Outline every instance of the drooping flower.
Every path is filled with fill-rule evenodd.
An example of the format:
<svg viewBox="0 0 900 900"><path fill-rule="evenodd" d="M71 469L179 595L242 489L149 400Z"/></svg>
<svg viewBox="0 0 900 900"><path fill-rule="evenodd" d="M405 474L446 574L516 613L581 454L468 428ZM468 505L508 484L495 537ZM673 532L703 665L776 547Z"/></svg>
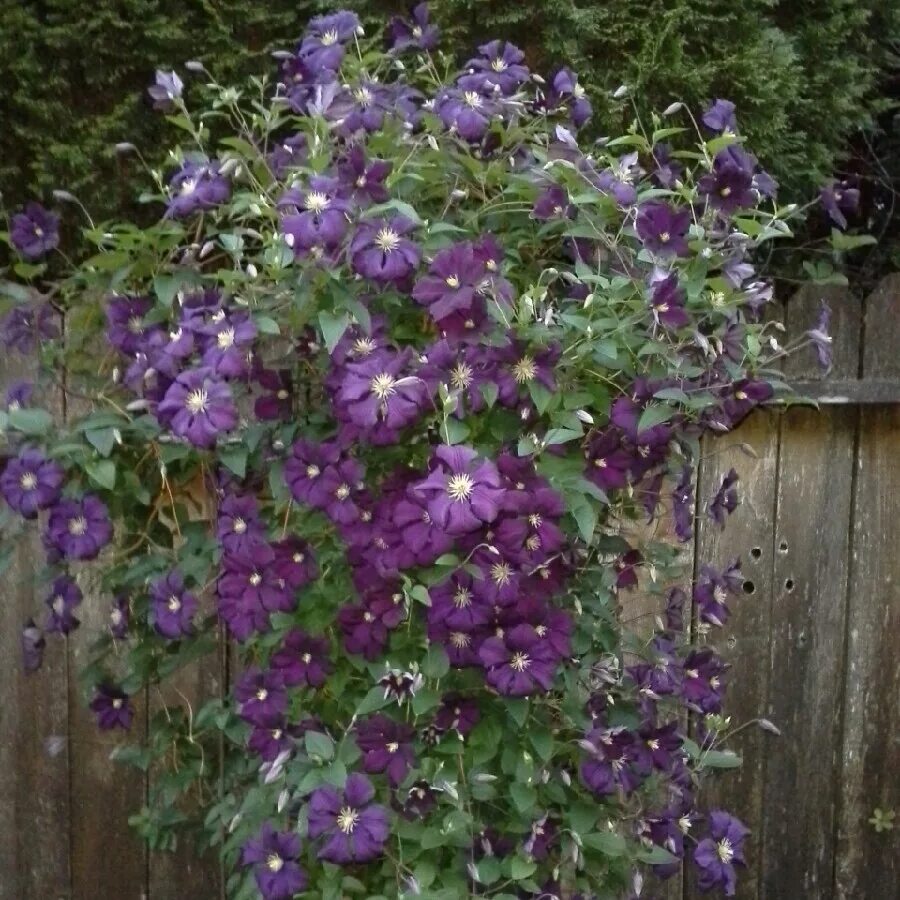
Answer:
<svg viewBox="0 0 900 900"><path fill-rule="evenodd" d="M286 635L280 647L271 657L270 664L272 670L278 673L286 685L291 687L303 684L312 688L321 687L326 681L333 667L330 657L329 639L322 637L314 637L299 629L294 629Z"/></svg>
<svg viewBox="0 0 900 900"><path fill-rule="evenodd" d="M753 179L756 160L737 145L725 148L717 153L713 162L713 171L699 179L697 187L700 194L706 197L708 205L725 215L730 215L741 209L751 208L756 205L756 196L753 190Z"/></svg>
<svg viewBox="0 0 900 900"><path fill-rule="evenodd" d="M85 494L81 499L64 499L51 508L47 529L47 539L49 546L53 547L65 558L81 560L94 559L112 537L112 527L106 505L99 498L92 494Z"/></svg>
<svg viewBox="0 0 900 900"><path fill-rule="evenodd" d="M391 49L397 52L412 49L430 51L436 48L439 38L439 30L437 26L430 23L428 5L425 1L415 6L411 12L409 21L397 15L391 18L388 27L388 35Z"/></svg>
<svg viewBox="0 0 900 900"><path fill-rule="evenodd" d="M820 201L825 211L832 222L842 229L846 228L848 224L846 216L857 214L860 198L860 192L853 181L848 179L840 181L831 181L820 189Z"/></svg>
<svg viewBox="0 0 900 900"><path fill-rule="evenodd" d="M161 423L171 429L174 434L201 448L210 448L214 446L219 435L232 430L237 425L237 411L228 385L215 377L209 368L198 368L182 372L171 385L157 408L157 415Z"/></svg>
<svg viewBox="0 0 900 900"><path fill-rule="evenodd" d="M627 448L623 435L616 428L607 428L593 435L588 444L587 457L587 467L584 474L586 478L605 491L622 488L629 482L629 471L634 461L634 451Z"/></svg>
<svg viewBox="0 0 900 900"><path fill-rule="evenodd" d="M298 893L305 891L308 879L298 862L301 850L301 838L295 831L276 831L271 823L265 822L257 837L246 842L241 850L241 865L252 866L257 886L264 900L290 900Z"/></svg>
<svg viewBox="0 0 900 900"><path fill-rule="evenodd" d="M681 328L688 324L690 318L684 306L685 302L685 295L683 290L680 286L677 274L673 273L652 284L650 299L650 306L657 321L664 327L668 329L676 329Z"/></svg>
<svg viewBox="0 0 900 900"><path fill-rule="evenodd" d="M568 195L565 189L559 185L554 184L546 188L538 197L532 209L532 217L540 221L549 221L557 219L571 218L575 212L575 207L570 204Z"/></svg>
<svg viewBox="0 0 900 900"><path fill-rule="evenodd" d="M6 392L5 397L5 408L8 412L12 412L21 409L27 408L31 400L34 387L33 383L25 380L21 380L11 383Z"/></svg>
<svg viewBox="0 0 900 900"><path fill-rule="evenodd" d="M181 98L184 85L177 73L173 71L166 72L158 69L155 73L155 83L148 88L147 92L154 102L154 108L163 111L168 111L174 108L176 100Z"/></svg>
<svg viewBox="0 0 900 900"><path fill-rule="evenodd" d="M49 611L46 627L47 632L68 634L79 626L80 622L75 615L75 611L82 602L83 594L73 579L63 576L54 579L49 595L46 600Z"/></svg>
<svg viewBox="0 0 900 900"><path fill-rule="evenodd" d="M643 749L636 735L625 728L608 728L601 726L591 730L584 741L579 742L588 755L581 763L580 774L583 783L598 797L608 796L620 788L627 794L636 790L652 771L652 762Z"/></svg>
<svg viewBox="0 0 900 900"><path fill-rule="evenodd" d="M699 887L705 891L717 888L723 889L726 896L734 896L736 888L736 875L734 864L745 865L743 850L744 841L750 832L740 821L724 811L717 810L709 814L709 836L700 841L694 850L693 859L699 871L698 878Z"/></svg>
<svg viewBox="0 0 900 900"><path fill-rule="evenodd" d="M385 160L367 158L363 147L355 144L338 166L338 175L358 207L363 208L371 204L385 203L389 198L389 193L383 182L392 171L393 163Z"/></svg>
<svg viewBox="0 0 900 900"><path fill-rule="evenodd" d="M480 711L476 700L455 693L451 693L444 696L434 718L435 727L444 732L455 729L463 738L468 735L480 720Z"/></svg>
<svg viewBox="0 0 900 900"><path fill-rule="evenodd" d="M256 398L254 405L254 413L261 421L283 421L290 418L293 408L293 380L290 372L285 370L263 369L256 374L256 380L265 393Z"/></svg>
<svg viewBox="0 0 900 900"><path fill-rule="evenodd" d="M366 772L372 774L385 773L392 787L400 785L415 762L412 742L415 735L414 729L405 723L398 722L383 714L375 714L357 723L355 734L356 743L363 754L363 766Z"/></svg>
<svg viewBox="0 0 900 900"><path fill-rule="evenodd" d="M193 620L198 608L198 602L194 594L186 590L182 574L176 568L165 576L155 580L151 585L150 591L151 603L151 621L158 634L170 640L180 639L193 633Z"/></svg>
<svg viewBox="0 0 900 900"><path fill-rule="evenodd" d="M710 518L720 526L724 526L726 517L736 509L738 504L738 496L735 486L738 480L737 472L732 468L723 477L719 487L707 505L707 512Z"/></svg>
<svg viewBox="0 0 900 900"><path fill-rule="evenodd" d="M819 365L823 372L827 373L832 368L833 360L833 339L829 332L831 317L831 309L823 300L820 304L819 315L814 327L805 333L814 347Z"/></svg>
<svg viewBox="0 0 900 900"><path fill-rule="evenodd" d="M0 321L0 343L8 349L13 349L23 354L28 354L43 340L53 339L59 336L55 310L48 302L15 305Z"/></svg>
<svg viewBox="0 0 900 900"><path fill-rule="evenodd" d="M31 261L36 260L57 247L59 243L59 217L35 202L29 202L22 211L12 216L10 224L10 241L14 248L26 259Z"/></svg>
<svg viewBox="0 0 900 900"><path fill-rule="evenodd" d="M690 210L686 208L676 208L663 201L650 201L643 204L638 208L635 224L638 237L646 249L661 256L675 255L684 256L689 253L687 235L691 220Z"/></svg>
<svg viewBox="0 0 900 900"><path fill-rule="evenodd" d="M489 685L503 695L520 697L550 690L553 684L559 658L548 643L543 640L534 627L524 624L505 631L501 637L492 637L482 643L479 650L479 657L486 670L486 679Z"/></svg>
<svg viewBox="0 0 900 900"><path fill-rule="evenodd" d="M127 637L130 617L130 607L128 598L125 594L120 594L115 597L109 613L109 623L108 625L110 633L115 639L121 640Z"/></svg>
<svg viewBox="0 0 900 900"><path fill-rule="evenodd" d="M435 449L432 461L432 470L428 478L411 486L413 494L422 498L432 521L451 535L461 535L474 531L497 517L503 493L502 480L494 465L486 460L479 460L476 451L468 447L443 445Z"/></svg>
<svg viewBox="0 0 900 900"><path fill-rule="evenodd" d="M341 865L371 861L381 856L389 834L389 823L387 809L372 803L375 793L370 781L364 775L352 774L347 777L343 790L327 785L314 790L308 803L308 817L309 837L315 840L324 839L316 854L318 859Z"/></svg>
<svg viewBox="0 0 900 900"><path fill-rule="evenodd" d="M394 284L399 285L413 273L418 266L421 256L418 246L407 237L418 227L413 221L402 216L396 216L390 219L367 220L360 223L350 243L350 257L353 270L380 285Z"/></svg>
<svg viewBox="0 0 900 900"><path fill-rule="evenodd" d="M32 674L41 668L43 661L43 653L47 644L42 631L30 617L23 626L20 639L23 667L26 674Z"/></svg>
<svg viewBox="0 0 900 900"><path fill-rule="evenodd" d="M681 694L688 707L704 714L718 713L721 709L724 687L722 676L729 667L711 648L702 648L690 652L684 661Z"/></svg>
<svg viewBox="0 0 900 900"><path fill-rule="evenodd" d="M737 124L735 114L735 104L725 99L716 99L704 112L702 116L702 122L713 131L737 133Z"/></svg>
<svg viewBox="0 0 900 900"><path fill-rule="evenodd" d="M64 471L58 463L47 458L41 451L34 448L25 448L19 452L18 456L10 459L0 473L0 492L10 507L28 519L35 519L39 510L45 509L56 503L59 498L64 478Z"/></svg>
<svg viewBox="0 0 900 900"><path fill-rule="evenodd" d="M103 683L96 686L94 696L89 705L95 716L99 727L104 730L110 730L116 728L129 729L134 716L134 710L130 703L129 696L119 686L109 683Z"/></svg>
<svg viewBox="0 0 900 900"><path fill-rule="evenodd" d="M365 595L360 604L343 606L338 612L337 621L343 635L344 645L346 652L360 654L370 661L375 660L387 645L389 631L397 627L404 618L405 612L402 593L385 589L377 589Z"/></svg>
<svg viewBox="0 0 900 900"><path fill-rule="evenodd" d="M693 470L690 465L684 465L672 493L674 525L677 537L683 542L690 541L693 535L694 505Z"/></svg>
<svg viewBox="0 0 900 900"><path fill-rule="evenodd" d="M569 67L563 67L552 77L549 101L551 105L567 105L570 110L572 123L577 129L585 124L592 114L592 107L583 87L578 81L578 76Z"/></svg>

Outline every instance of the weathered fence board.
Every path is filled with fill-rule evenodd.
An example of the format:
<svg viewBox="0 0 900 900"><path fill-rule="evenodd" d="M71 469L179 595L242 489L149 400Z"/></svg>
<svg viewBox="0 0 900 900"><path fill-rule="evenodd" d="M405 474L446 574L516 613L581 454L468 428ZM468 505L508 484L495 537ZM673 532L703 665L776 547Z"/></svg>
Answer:
<svg viewBox="0 0 900 900"><path fill-rule="evenodd" d="M900 588L900 405L862 410L853 507L852 552L848 601L847 656L843 701L843 734L835 894L841 900L890 900L900 891L900 822L891 830L877 834L869 821L875 808L900 813ZM900 275L886 280L866 302L863 376L900 377Z"/></svg>

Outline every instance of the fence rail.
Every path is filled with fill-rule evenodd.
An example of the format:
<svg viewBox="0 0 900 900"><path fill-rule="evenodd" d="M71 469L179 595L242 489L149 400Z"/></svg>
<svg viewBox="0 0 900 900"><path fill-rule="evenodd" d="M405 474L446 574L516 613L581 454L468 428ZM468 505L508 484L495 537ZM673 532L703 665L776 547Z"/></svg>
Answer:
<svg viewBox="0 0 900 900"><path fill-rule="evenodd" d="M722 563L739 554L744 562L743 596L735 604L724 653L733 667L727 705L734 727L762 716L777 725L781 737L754 726L743 729L732 742L745 761L741 769L716 778L707 791L708 801L734 810L752 829L748 868L738 887L738 898L895 900L900 882L900 827L878 834L869 822L875 808L900 811L900 375L900 277L888 277L863 301L841 288L804 288L785 305L788 331L801 332L823 295L833 308L835 367L828 382L819 380L810 359L789 360L784 375L823 405L755 414L736 433L709 444L697 472L697 496L708 496L732 466L741 475L742 503L722 532L701 522L692 550L696 562ZM23 621L40 609L42 600L33 576L43 555L38 540L19 547L0 605L0 678L4 687L0 726L0 900L214 900L224 895L220 868L213 859L197 859L187 846L171 854L148 853L125 822L142 803L152 772L145 776L109 761L120 736L98 733L82 706L74 676L93 636L105 623L105 604L85 598L82 627L68 638L65 653L49 653L42 672L26 678L19 664L19 632ZM228 683L224 654L183 671L169 694L143 697L133 725L139 738L149 711L159 706L220 694ZM669 900L692 900L699 895L690 874L660 888ZM28 375L0 358L0 384ZM638 610L646 599L624 598Z"/></svg>

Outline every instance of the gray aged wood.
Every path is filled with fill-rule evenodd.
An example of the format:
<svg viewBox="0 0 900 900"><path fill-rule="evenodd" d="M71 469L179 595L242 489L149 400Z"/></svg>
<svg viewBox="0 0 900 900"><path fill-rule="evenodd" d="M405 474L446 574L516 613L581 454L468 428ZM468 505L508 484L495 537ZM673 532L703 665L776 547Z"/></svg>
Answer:
<svg viewBox="0 0 900 900"><path fill-rule="evenodd" d="M30 676L22 671L20 635L24 621L32 616L41 627L45 619L48 582L43 577L44 555L37 532L30 528L17 547L11 568L2 577L3 591L0 600L0 684L4 685L0 713L0 900L48 900L69 895L69 754L66 740L68 731L67 666L65 638L49 635L43 670ZM21 365L20 359L0 350L0 399L12 382L32 375L33 367ZM58 407L60 401L52 396L46 398L50 408Z"/></svg>
<svg viewBox="0 0 900 900"><path fill-rule="evenodd" d="M696 543L697 562L722 568L736 556L741 558L744 583L742 593L730 601L731 617L724 630L712 636L731 668L725 709L734 730L765 714L769 681L769 634L771 625L772 573L776 548L774 544L774 516L778 454L779 415L775 413L758 413L750 417L737 431L721 439L705 442L698 494L702 505L715 492L723 476L733 467L739 475L740 504L722 529L701 515ZM753 830L747 843L748 869L740 875L737 898L757 898L763 870L761 828L766 759L778 752L778 738L754 725L742 729L728 745L744 758L742 767L716 778L702 790L704 807L729 809ZM686 897L701 897L692 878ZM751 447L757 458L748 454L740 444Z"/></svg>
<svg viewBox="0 0 900 900"><path fill-rule="evenodd" d="M825 413L796 407L785 414L782 423L779 455L771 625L769 649L770 668L767 715L783 732L783 737L769 746L765 767L762 819L761 897L779 900L789 897L827 897L831 892L837 795L834 776L840 755L840 696L836 688L843 676L843 638L845 622L848 550L856 409L834 408ZM787 303L788 335L795 336L811 326L823 296L833 308L834 377L854 377L858 369L860 304L844 289L807 287ZM788 377L814 378L818 373L811 351L788 360L785 369Z"/></svg>
<svg viewBox="0 0 900 900"><path fill-rule="evenodd" d="M847 632L847 664L844 687L842 762L834 776L840 779L840 817L838 822L835 897L845 900L894 900L900 890L900 821L895 820L894 829L878 834L868 821L875 808L900 814L900 580L900 406L862 410L854 499ZM879 377L900 377L900 274L885 280L866 302L863 375Z"/></svg>

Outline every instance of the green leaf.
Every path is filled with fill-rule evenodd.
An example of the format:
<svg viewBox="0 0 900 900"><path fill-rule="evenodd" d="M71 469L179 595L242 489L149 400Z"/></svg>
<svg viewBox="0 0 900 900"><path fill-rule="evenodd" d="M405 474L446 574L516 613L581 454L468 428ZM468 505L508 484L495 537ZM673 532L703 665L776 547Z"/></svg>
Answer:
<svg viewBox="0 0 900 900"><path fill-rule="evenodd" d="M579 532L583 540L587 543L591 542L597 523L598 518L596 509L593 504L585 502L573 507L572 514L578 526Z"/></svg>
<svg viewBox="0 0 900 900"><path fill-rule="evenodd" d="M275 320L268 316L261 315L255 317L254 321L260 333L272 335L279 335L281 331L279 324Z"/></svg>
<svg viewBox="0 0 900 900"><path fill-rule="evenodd" d="M510 860L510 875L512 879L519 881L530 877L535 871L537 867L534 861L517 855Z"/></svg>
<svg viewBox="0 0 900 900"><path fill-rule="evenodd" d="M37 408L22 408L9 411L8 415L9 425L14 428L27 434L36 435L45 435L53 425L53 419L48 411Z"/></svg>
<svg viewBox="0 0 900 900"><path fill-rule="evenodd" d="M246 473L248 454L247 448L242 446L232 446L220 451L219 458L223 465L240 478L244 477Z"/></svg>
<svg viewBox="0 0 900 900"><path fill-rule="evenodd" d="M702 753L699 760L701 766L705 768L717 768L726 769L737 768L742 765L742 757L731 751L715 751L711 750Z"/></svg>
<svg viewBox="0 0 900 900"><path fill-rule="evenodd" d="M521 813L527 813L534 809L537 799L537 794L535 789L531 786L518 782L514 782L510 787L510 795L517 810Z"/></svg>
<svg viewBox="0 0 900 900"><path fill-rule="evenodd" d="M115 487L116 479L116 468L115 463L111 460L102 460L90 463L85 466L85 470L92 480L102 487L111 490Z"/></svg>
<svg viewBox="0 0 900 900"><path fill-rule="evenodd" d="M470 430L467 425L458 419L452 417L445 420L442 427L442 432L447 443L451 445L461 443L469 436Z"/></svg>
<svg viewBox="0 0 900 900"><path fill-rule="evenodd" d="M836 229L832 229L831 238L832 247L837 251L849 251L860 247L877 244L877 238L869 234L860 234L856 235L846 234Z"/></svg>
<svg viewBox="0 0 900 900"><path fill-rule="evenodd" d="M328 735L315 731L307 731L304 737L304 742L307 754L312 758L327 761L331 760L334 756L334 743Z"/></svg>
<svg viewBox="0 0 900 900"><path fill-rule="evenodd" d="M624 838L620 835L613 832L606 831L582 836L582 841L585 846L598 850L607 856L614 857L623 856L627 850L627 844Z"/></svg>
<svg viewBox="0 0 900 900"><path fill-rule="evenodd" d="M346 312L336 315L327 311L323 310L318 313L318 320L321 328L328 352L332 353L337 344L350 324L350 317Z"/></svg>
<svg viewBox="0 0 900 900"><path fill-rule="evenodd" d="M446 675L449 671L450 666L448 655L442 646L437 643L433 643L429 648L421 667L421 671L426 677L433 678L440 678Z"/></svg>
<svg viewBox="0 0 900 900"><path fill-rule="evenodd" d="M115 429L111 428L103 428L85 431L85 437L90 444L104 457L108 457L116 443Z"/></svg>
<svg viewBox="0 0 900 900"><path fill-rule="evenodd" d="M637 429L639 436L640 433L656 426L671 419L674 413L671 407L664 405L660 405L655 404L647 407L643 412L639 420Z"/></svg>
<svg viewBox="0 0 900 900"><path fill-rule="evenodd" d="M357 708L355 713L358 717L381 709L389 703L389 699L384 696L384 689L381 687L373 687L368 693Z"/></svg>

